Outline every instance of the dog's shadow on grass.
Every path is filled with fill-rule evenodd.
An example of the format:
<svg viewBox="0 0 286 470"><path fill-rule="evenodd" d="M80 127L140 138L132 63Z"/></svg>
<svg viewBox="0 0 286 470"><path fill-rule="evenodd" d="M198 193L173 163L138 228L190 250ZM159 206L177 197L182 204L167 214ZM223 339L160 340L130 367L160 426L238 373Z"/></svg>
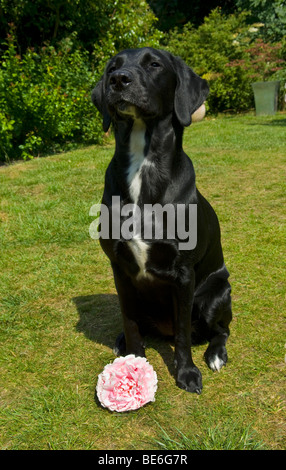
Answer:
<svg viewBox="0 0 286 470"><path fill-rule="evenodd" d="M113 349L117 337L122 331L122 324L118 296L114 294L98 294L96 295L81 296L71 299L78 310L79 320L75 327L77 331L84 334L88 339L98 344L101 344ZM146 355L148 360L148 348L151 347L158 351L165 363L170 373L174 378L175 370L173 360L174 356L170 341L160 337L148 337L145 338L146 349Z"/></svg>

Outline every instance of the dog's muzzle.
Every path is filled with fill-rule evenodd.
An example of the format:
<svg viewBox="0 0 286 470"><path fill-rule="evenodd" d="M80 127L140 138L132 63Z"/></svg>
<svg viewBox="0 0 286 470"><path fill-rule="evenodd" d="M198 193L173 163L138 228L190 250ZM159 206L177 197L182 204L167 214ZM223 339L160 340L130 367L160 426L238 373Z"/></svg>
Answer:
<svg viewBox="0 0 286 470"><path fill-rule="evenodd" d="M112 73L112 74L109 81L111 89L114 91L122 91L126 90L133 81L133 77L131 72L127 70L119 70L117 71Z"/></svg>
<svg viewBox="0 0 286 470"><path fill-rule="evenodd" d="M131 85L134 81L134 78L132 72L126 69L122 69L116 71L112 73L109 79L109 104L114 108L121 114L132 115L134 114L134 100L132 97Z"/></svg>

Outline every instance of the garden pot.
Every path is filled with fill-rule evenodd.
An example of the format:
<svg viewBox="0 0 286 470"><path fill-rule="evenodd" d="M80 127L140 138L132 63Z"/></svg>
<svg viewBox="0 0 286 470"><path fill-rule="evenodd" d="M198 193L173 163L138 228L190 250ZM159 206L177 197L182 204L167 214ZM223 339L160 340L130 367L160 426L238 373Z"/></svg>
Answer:
<svg viewBox="0 0 286 470"><path fill-rule="evenodd" d="M272 115L277 112L278 104L278 97L280 81L269 81L267 82L260 82L252 83L252 87L254 92L256 115Z"/></svg>

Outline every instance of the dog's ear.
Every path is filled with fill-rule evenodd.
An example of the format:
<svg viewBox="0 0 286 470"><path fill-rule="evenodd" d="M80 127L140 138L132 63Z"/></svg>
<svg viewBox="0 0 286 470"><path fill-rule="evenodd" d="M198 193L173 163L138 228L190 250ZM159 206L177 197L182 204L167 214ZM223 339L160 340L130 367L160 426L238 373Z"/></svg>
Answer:
<svg viewBox="0 0 286 470"><path fill-rule="evenodd" d="M92 101L97 108L103 116L103 128L104 132L107 132L110 126L111 122L111 118L109 113L107 107L104 94L104 77L102 77L93 90L91 96Z"/></svg>
<svg viewBox="0 0 286 470"><path fill-rule="evenodd" d="M205 80L200 77L180 59L176 57L175 65L177 76L177 84L175 92L174 108L177 118L182 126L186 127L190 125L192 121L192 114L203 104L207 97L209 92L209 88L206 80Z"/></svg>

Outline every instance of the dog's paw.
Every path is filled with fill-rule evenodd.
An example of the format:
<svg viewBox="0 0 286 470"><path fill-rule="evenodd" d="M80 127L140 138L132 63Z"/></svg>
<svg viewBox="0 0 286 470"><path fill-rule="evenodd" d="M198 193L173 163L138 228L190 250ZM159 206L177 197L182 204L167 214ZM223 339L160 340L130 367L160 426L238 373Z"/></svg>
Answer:
<svg viewBox="0 0 286 470"><path fill-rule="evenodd" d="M223 346L219 348L216 347L215 349L210 347L206 350L205 355L205 360L210 369L214 371L220 371L223 366L226 365L228 357L227 354L226 348Z"/></svg>
<svg viewBox="0 0 286 470"><path fill-rule="evenodd" d="M183 368L179 370L178 369L176 383L178 387L191 393L194 393L201 394L202 390L202 378L201 373L197 367L193 366L188 368Z"/></svg>

